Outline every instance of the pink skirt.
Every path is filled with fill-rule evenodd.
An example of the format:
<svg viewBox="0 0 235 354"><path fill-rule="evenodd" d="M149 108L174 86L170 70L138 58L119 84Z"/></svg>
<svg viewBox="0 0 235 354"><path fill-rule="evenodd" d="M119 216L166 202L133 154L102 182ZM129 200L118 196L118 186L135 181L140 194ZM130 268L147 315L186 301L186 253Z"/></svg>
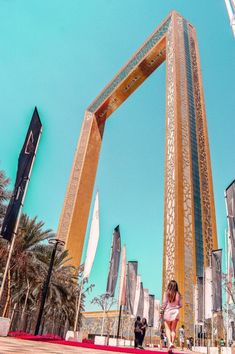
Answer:
<svg viewBox="0 0 235 354"><path fill-rule="evenodd" d="M164 315L164 320L169 321L179 320L179 309L174 307L170 307L166 309L165 308Z"/></svg>

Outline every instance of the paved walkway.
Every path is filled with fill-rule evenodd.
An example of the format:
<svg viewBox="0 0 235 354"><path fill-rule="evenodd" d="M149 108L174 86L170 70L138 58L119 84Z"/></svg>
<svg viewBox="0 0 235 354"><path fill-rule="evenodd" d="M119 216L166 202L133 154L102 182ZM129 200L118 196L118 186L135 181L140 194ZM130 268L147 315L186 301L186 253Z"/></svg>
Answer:
<svg viewBox="0 0 235 354"><path fill-rule="evenodd" d="M112 352L104 350L92 349L77 347L68 346L60 344L49 343L37 341L19 339L12 337L0 337L0 354L24 354L31 353L38 354L42 353L47 354L65 354L69 353L80 354L121 354L118 352ZM161 350L162 354L167 354L167 350ZM184 354L189 354L193 352L184 351ZM145 352L140 350L140 354ZM153 351L154 354L154 348Z"/></svg>
<svg viewBox="0 0 235 354"><path fill-rule="evenodd" d="M112 354L108 351L90 349L75 347L68 346L57 344L48 343L36 341L18 339L11 337L0 337L0 354L23 354L32 353L37 354L41 353L48 354L65 354L69 353L86 354Z"/></svg>

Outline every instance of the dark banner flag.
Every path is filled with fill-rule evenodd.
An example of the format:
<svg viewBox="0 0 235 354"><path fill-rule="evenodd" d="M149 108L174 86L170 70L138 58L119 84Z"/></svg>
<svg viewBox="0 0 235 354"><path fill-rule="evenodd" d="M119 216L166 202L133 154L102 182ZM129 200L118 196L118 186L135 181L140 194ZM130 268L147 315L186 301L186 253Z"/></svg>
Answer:
<svg viewBox="0 0 235 354"><path fill-rule="evenodd" d="M134 311L134 304L136 289L137 280L137 276L138 262L136 261L128 261L127 268L127 276L126 299L127 309L131 315Z"/></svg>
<svg viewBox="0 0 235 354"><path fill-rule="evenodd" d="M141 281L140 286L140 294L138 307L137 312L137 316L140 316L141 318L143 317L144 301L144 295L143 284Z"/></svg>
<svg viewBox="0 0 235 354"><path fill-rule="evenodd" d="M212 257L211 261L212 269L212 301L213 311L217 312L222 310L222 259L222 250L220 249L212 251Z"/></svg>
<svg viewBox="0 0 235 354"><path fill-rule="evenodd" d="M235 276L235 181L233 181L227 188L225 191L226 204L227 212L228 225L230 241L231 241L231 249L232 257L233 271Z"/></svg>
<svg viewBox="0 0 235 354"><path fill-rule="evenodd" d="M18 161L18 167L15 184L12 196L10 200L2 226L1 234L5 240L11 241L16 224L19 212L23 202L26 190L27 183L29 179L35 155L42 129L42 125L38 113L36 106L28 129L28 130L23 147L19 156Z"/></svg>
<svg viewBox="0 0 235 354"><path fill-rule="evenodd" d="M153 295L149 295L149 309L148 324L149 326L153 327L154 321L154 304L155 296Z"/></svg>
<svg viewBox="0 0 235 354"><path fill-rule="evenodd" d="M116 285L118 277L119 266L120 262L121 244L120 234L119 225L114 229L113 235L113 239L111 255L109 272L106 290L106 293L111 297L113 297L115 292Z"/></svg>

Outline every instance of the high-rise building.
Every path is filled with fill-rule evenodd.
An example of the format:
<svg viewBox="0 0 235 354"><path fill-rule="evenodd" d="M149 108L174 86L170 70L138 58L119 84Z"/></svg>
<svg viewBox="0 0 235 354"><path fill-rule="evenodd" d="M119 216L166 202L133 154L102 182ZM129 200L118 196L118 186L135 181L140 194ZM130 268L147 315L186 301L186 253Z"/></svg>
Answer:
<svg viewBox="0 0 235 354"><path fill-rule="evenodd" d="M166 60L166 142L165 175L163 280L163 290L170 279L176 279L183 296L184 306L181 317L187 329L192 333L193 311L193 286L196 281L196 276L203 276L203 268L209 264L211 250L217 248L217 238L209 147L204 99L196 32L193 26L179 14L173 11L159 26L101 93L86 110L85 115L59 225L58 236L64 241L75 266L80 263L99 155L106 120L133 92L156 69Z"/></svg>

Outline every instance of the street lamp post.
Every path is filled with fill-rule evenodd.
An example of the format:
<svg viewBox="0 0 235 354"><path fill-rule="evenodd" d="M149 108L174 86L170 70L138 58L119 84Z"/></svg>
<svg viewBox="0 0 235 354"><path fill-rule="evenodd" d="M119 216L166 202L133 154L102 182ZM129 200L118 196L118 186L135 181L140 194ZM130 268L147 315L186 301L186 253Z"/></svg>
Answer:
<svg viewBox="0 0 235 354"><path fill-rule="evenodd" d="M64 242L58 239L51 239L53 240L49 240L49 243L54 245L54 247L52 253L48 270L47 276L43 285L41 301L40 307L37 320L35 331L34 335L38 335L40 327L44 309L46 299L49 285L54 262L58 244L59 245L63 246L64 244Z"/></svg>

